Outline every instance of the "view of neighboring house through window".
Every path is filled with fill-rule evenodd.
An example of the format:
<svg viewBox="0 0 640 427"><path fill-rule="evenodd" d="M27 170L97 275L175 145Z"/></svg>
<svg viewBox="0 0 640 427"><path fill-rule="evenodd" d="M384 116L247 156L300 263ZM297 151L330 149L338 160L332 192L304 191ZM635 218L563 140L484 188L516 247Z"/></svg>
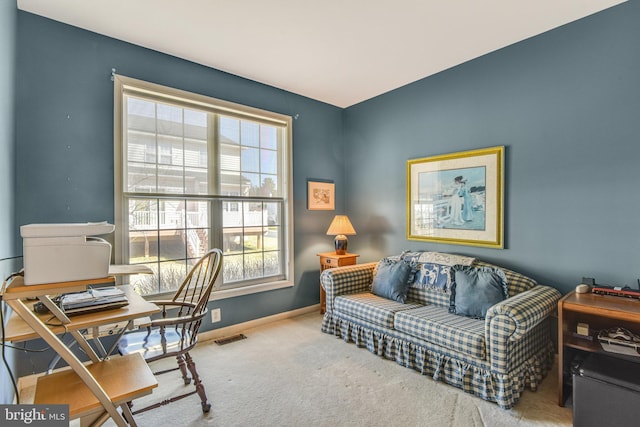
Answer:
<svg viewBox="0 0 640 427"><path fill-rule="evenodd" d="M222 289L243 288L258 290L289 285L292 267L288 257L291 247L291 232L289 224L291 122L289 117L258 110L123 77L116 75L116 217L117 223L116 260L123 263L143 264L151 268L155 274L132 276L131 283L141 295L161 294L175 290L193 264L210 248L220 247L223 251Z"/></svg>

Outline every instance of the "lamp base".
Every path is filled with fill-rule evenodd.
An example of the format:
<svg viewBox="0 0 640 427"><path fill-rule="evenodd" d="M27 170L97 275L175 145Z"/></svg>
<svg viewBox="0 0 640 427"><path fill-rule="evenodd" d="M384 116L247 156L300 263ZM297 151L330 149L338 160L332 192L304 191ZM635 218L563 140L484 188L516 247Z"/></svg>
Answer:
<svg viewBox="0 0 640 427"><path fill-rule="evenodd" d="M344 235L337 235L334 240L335 250L337 255L345 255L347 252L348 240L346 236Z"/></svg>

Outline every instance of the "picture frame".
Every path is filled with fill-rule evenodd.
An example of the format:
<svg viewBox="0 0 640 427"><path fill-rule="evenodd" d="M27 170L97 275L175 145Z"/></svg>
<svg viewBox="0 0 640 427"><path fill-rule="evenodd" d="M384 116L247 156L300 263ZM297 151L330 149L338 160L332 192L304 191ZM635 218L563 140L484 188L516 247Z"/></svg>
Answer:
<svg viewBox="0 0 640 427"><path fill-rule="evenodd" d="M456 244L504 249L504 219L503 215L504 195L504 145L487 148L408 160L407 164L407 239L452 244Z"/></svg>
<svg viewBox="0 0 640 427"><path fill-rule="evenodd" d="M333 181L325 180L309 179L307 182L308 197L307 202L307 210L326 210L330 211L335 210L335 185Z"/></svg>

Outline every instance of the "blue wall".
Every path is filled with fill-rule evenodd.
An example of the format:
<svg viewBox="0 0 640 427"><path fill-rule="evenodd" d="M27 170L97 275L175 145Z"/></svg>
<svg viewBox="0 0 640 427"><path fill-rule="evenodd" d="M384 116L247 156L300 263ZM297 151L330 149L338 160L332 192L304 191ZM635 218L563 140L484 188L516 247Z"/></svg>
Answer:
<svg viewBox="0 0 640 427"><path fill-rule="evenodd" d="M338 189L342 187L343 165L335 160L342 149L342 109L183 60L20 11L17 32L16 146L17 170L16 209L17 225L41 222L78 222L104 220L114 221L113 192L113 83L110 78L113 67L119 74L297 117L293 124L295 260L295 277L296 287L213 302L213 306L222 308L222 321L214 326L220 327L316 304L319 300L319 265L315 253L331 249L331 239L324 234L332 218L330 214L306 211L306 179L310 177L335 179ZM338 209L342 209L344 196L339 194ZM204 324L204 330L211 328L212 324Z"/></svg>
<svg viewBox="0 0 640 427"><path fill-rule="evenodd" d="M344 115L346 158L356 159L346 171L348 202L346 207L357 230L366 230L366 236L353 236L353 250L363 254L362 260L371 260L407 249L426 249L467 254L512 267L565 292L573 288L583 276L597 278L599 283L635 285L640 273L640 230L636 213L640 212L639 181L640 133L640 2L634 0L495 52L347 109ZM407 241L405 234L406 160L497 145L506 145L505 250Z"/></svg>
<svg viewBox="0 0 640 427"><path fill-rule="evenodd" d="M13 204L14 204L14 123L14 92L15 60L15 41L17 10L15 2L0 2L0 203L2 207L0 211L0 280L4 280L14 269L14 257L18 255L13 237L15 228ZM8 403L12 401L14 395L5 366L0 364L0 403ZM5 353L13 370L15 354L7 349ZM5 309L1 305L0 310Z"/></svg>

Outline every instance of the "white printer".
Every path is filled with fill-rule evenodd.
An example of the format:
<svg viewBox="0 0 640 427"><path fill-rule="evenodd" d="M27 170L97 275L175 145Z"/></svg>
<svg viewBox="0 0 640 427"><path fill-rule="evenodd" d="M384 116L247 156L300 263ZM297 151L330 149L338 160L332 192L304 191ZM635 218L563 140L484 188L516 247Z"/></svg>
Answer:
<svg viewBox="0 0 640 427"><path fill-rule="evenodd" d="M92 236L108 234L114 232L115 226L106 222L89 223L49 224L32 224L20 226L20 230L23 241L24 285L31 285L102 278L108 276L111 253L111 245L104 239Z"/></svg>

